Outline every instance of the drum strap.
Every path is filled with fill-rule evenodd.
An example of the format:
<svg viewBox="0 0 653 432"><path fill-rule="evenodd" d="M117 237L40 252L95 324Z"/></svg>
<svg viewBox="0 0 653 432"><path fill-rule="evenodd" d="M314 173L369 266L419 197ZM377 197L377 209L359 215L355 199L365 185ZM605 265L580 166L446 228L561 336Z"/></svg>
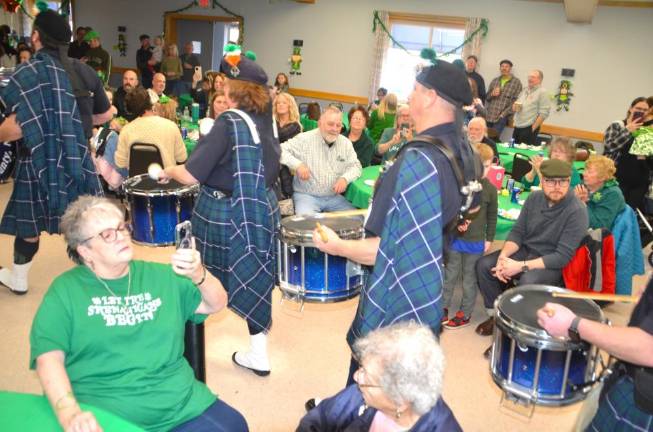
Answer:
<svg viewBox="0 0 653 432"><path fill-rule="evenodd" d="M232 112L238 115L245 121L249 128L253 139L254 143L259 144L261 143L260 137L255 124L251 117L246 113L241 110L235 109L230 109L226 112Z"/></svg>

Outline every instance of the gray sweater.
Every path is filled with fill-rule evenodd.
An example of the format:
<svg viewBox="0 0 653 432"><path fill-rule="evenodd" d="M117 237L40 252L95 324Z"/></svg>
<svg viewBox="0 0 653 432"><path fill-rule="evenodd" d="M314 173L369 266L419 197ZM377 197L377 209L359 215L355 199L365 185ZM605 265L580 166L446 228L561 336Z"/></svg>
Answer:
<svg viewBox="0 0 653 432"><path fill-rule="evenodd" d="M542 258L547 269L562 269L570 260L579 246L582 239L586 234L589 226L587 211L571 189L560 203L550 207L542 190L531 193L524 205L519 217L507 239L528 250L530 256L537 256Z"/></svg>

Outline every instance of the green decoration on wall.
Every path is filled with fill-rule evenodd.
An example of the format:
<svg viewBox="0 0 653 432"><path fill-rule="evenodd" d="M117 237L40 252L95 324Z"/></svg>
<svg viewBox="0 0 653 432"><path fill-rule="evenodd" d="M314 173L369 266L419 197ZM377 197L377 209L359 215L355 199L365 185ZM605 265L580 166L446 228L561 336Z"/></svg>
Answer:
<svg viewBox="0 0 653 432"><path fill-rule="evenodd" d="M570 108L571 97L575 95L571 91L572 83L568 80L561 80L559 87L558 92L554 97L556 101L557 106L556 111L559 112L563 110L568 112Z"/></svg>
<svg viewBox="0 0 653 432"><path fill-rule="evenodd" d="M487 35L489 28L488 26L489 22L487 19L482 19L479 27L472 32L460 45L444 53L440 54L440 56L445 56L454 53L469 43L477 34L481 33L481 37L485 37ZM373 20L373 26L372 30L374 33L379 25L394 44L409 54L412 55L406 48L393 37L380 18L378 11L374 11ZM436 52L430 48L424 48L420 54L421 57L429 60L434 64L436 61Z"/></svg>
<svg viewBox="0 0 653 432"><path fill-rule="evenodd" d="M215 9L216 7L222 10L226 13L233 17L238 18L239 34L239 38L237 42L240 45L242 45L244 37L244 17L233 12L228 9L221 4L220 4L218 0L212 0L212 8ZM163 27L165 30L165 19L166 15L184 12L194 7L199 6L198 0L192 0L187 5L175 10L171 10L163 12L164 23Z"/></svg>

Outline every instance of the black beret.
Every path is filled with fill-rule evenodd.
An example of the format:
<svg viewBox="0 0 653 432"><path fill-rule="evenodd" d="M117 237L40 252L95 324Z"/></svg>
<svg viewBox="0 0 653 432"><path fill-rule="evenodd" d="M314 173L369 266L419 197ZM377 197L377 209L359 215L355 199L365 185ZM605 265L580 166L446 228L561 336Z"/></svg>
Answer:
<svg viewBox="0 0 653 432"><path fill-rule="evenodd" d="M507 59L503 59L505 60L500 61L500 65L504 64L505 63L509 64L512 68L513 67L513 63L509 60Z"/></svg>
<svg viewBox="0 0 653 432"><path fill-rule="evenodd" d="M268 77L264 70L254 61L245 55L241 54L238 63L234 66L227 61L227 56L223 57L220 66L220 72L223 72L229 79L249 81L263 86L267 85Z"/></svg>
<svg viewBox="0 0 653 432"><path fill-rule="evenodd" d="M60 15L51 9L46 10L41 12L34 18L34 27L38 28L39 31L55 42L63 44L71 41L72 31L65 16Z"/></svg>
<svg viewBox="0 0 653 432"><path fill-rule="evenodd" d="M417 75L416 80L425 87L435 90L444 99L457 106L462 106L471 105L473 100L471 88L464 70L445 61L438 59L436 64L425 68Z"/></svg>
<svg viewBox="0 0 653 432"><path fill-rule="evenodd" d="M571 164L565 161L560 160L556 159L548 159L541 164L540 171L544 178L566 178L571 177L572 172L572 168Z"/></svg>

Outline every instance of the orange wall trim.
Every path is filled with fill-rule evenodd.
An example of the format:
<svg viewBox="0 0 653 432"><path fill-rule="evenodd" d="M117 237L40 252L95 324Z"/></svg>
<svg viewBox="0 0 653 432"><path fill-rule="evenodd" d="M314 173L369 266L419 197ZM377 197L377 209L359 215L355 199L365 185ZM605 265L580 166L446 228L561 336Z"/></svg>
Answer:
<svg viewBox="0 0 653 432"><path fill-rule="evenodd" d="M337 102L342 102L352 104L356 104L367 105L368 102L368 98L364 96L355 96L310 90L294 88L290 88L289 92L296 97L302 97L310 99L314 99L327 100Z"/></svg>

